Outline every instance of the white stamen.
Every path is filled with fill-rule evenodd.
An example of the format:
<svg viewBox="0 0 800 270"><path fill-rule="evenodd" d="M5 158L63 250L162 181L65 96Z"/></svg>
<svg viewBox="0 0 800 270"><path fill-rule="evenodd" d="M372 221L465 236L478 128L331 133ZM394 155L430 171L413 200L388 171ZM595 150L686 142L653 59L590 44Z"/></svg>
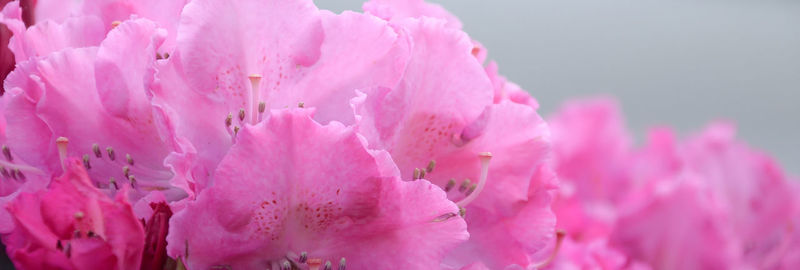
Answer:
<svg viewBox="0 0 800 270"><path fill-rule="evenodd" d="M479 154L481 166L481 170L480 179L477 188L466 197L457 203L458 206L464 207L477 198L485 186L487 180L489 168L489 164L492 156L490 152L486 152Z"/></svg>
<svg viewBox="0 0 800 270"><path fill-rule="evenodd" d="M56 141L57 146L59 154L60 162L61 162L62 170L66 172L67 147L69 142L69 140L65 137L58 137Z"/></svg>
<svg viewBox="0 0 800 270"><path fill-rule="evenodd" d="M260 86L260 82L263 77L259 74L252 74L248 76L251 83L251 87L250 118L251 124L256 124L258 121L258 116L255 112L260 111L259 104L260 95L259 97Z"/></svg>

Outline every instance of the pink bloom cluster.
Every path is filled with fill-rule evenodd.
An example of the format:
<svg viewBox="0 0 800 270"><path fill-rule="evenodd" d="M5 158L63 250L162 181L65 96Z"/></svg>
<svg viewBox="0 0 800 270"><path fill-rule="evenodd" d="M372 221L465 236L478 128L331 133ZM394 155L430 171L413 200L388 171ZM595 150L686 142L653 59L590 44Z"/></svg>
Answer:
<svg viewBox="0 0 800 270"><path fill-rule="evenodd" d="M320 11L311 0L31 0L7 2L0 13L0 73L4 78L0 100L0 233L8 255L18 269L629 269L789 269L800 265L800 210L797 184L785 178L771 160L734 140L731 127L717 124L700 136L678 143L670 131L657 130L643 149L633 148L613 105L603 101L570 104L547 123L537 114L538 104L528 93L499 75L496 63L486 62L487 50L462 31L460 21L441 7L421 0L373 0L363 5L364 13Z"/></svg>

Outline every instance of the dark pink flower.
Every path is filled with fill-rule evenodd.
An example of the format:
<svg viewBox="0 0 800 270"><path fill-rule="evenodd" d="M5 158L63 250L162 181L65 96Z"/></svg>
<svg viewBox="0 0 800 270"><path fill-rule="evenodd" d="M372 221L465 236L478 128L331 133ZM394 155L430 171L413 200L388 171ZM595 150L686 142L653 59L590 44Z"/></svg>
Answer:
<svg viewBox="0 0 800 270"><path fill-rule="evenodd" d="M53 181L48 189L33 194L25 193L16 198L8 207L17 225L11 234L3 236L11 258L19 268L28 269L139 269L144 241L144 233L140 223L133 214L132 209L126 198L126 189L122 190L113 200L94 186L79 159L63 160L66 169L65 173Z"/></svg>

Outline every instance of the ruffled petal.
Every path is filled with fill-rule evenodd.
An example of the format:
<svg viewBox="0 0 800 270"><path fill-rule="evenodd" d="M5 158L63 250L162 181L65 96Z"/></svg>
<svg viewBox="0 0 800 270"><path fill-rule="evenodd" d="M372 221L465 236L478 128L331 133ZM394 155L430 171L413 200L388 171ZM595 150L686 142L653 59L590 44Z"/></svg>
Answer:
<svg viewBox="0 0 800 270"><path fill-rule="evenodd" d="M189 267L206 268L217 265L240 267L264 267L287 260L297 260L300 252L307 252L309 260L313 258L336 262L345 257L349 269L412 269L437 267L446 250L467 238L465 222L458 217L456 205L448 201L442 191L426 181L402 182L396 174L385 175L386 167L394 166L386 155L373 155L351 128L334 123L322 127L311 119L310 110L295 110L274 112L266 123L247 127L238 134L236 143L217 169L215 184L199 194L198 199L171 219L168 251L173 257L188 257Z"/></svg>

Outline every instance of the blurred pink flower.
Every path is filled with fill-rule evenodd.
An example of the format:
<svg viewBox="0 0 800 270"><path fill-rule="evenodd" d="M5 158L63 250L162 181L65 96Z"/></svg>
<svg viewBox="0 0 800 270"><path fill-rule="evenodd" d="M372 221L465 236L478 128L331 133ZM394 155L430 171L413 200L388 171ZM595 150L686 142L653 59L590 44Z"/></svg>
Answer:
<svg viewBox="0 0 800 270"><path fill-rule="evenodd" d="M577 270L581 269L585 270L616 269L631 269L642 270L651 269L645 264L631 261L621 252L610 246L603 240L575 241L567 238L562 243L556 256L551 263L541 269L566 270Z"/></svg>
<svg viewBox="0 0 800 270"><path fill-rule="evenodd" d="M617 212L616 204L630 191L631 183L628 175L630 168L631 143L620 114L613 101L605 99L584 101L576 101L565 104L560 111L549 119L553 142L554 162L561 184L553 206L558 222L557 227L566 231L571 238L582 240L589 240L607 237L613 227Z"/></svg>
<svg viewBox="0 0 800 270"><path fill-rule="evenodd" d="M608 240L610 244L635 260L646 262L656 269L720 269L740 267L758 269L779 269L797 243L793 240L798 206L796 190L772 160L735 140L733 128L726 124L713 124L702 134L680 142L670 129L660 128L651 131L646 145L639 149L633 149L614 104L603 100L571 102L550 121L553 134L557 169L562 185L555 206L559 224L574 241Z"/></svg>

